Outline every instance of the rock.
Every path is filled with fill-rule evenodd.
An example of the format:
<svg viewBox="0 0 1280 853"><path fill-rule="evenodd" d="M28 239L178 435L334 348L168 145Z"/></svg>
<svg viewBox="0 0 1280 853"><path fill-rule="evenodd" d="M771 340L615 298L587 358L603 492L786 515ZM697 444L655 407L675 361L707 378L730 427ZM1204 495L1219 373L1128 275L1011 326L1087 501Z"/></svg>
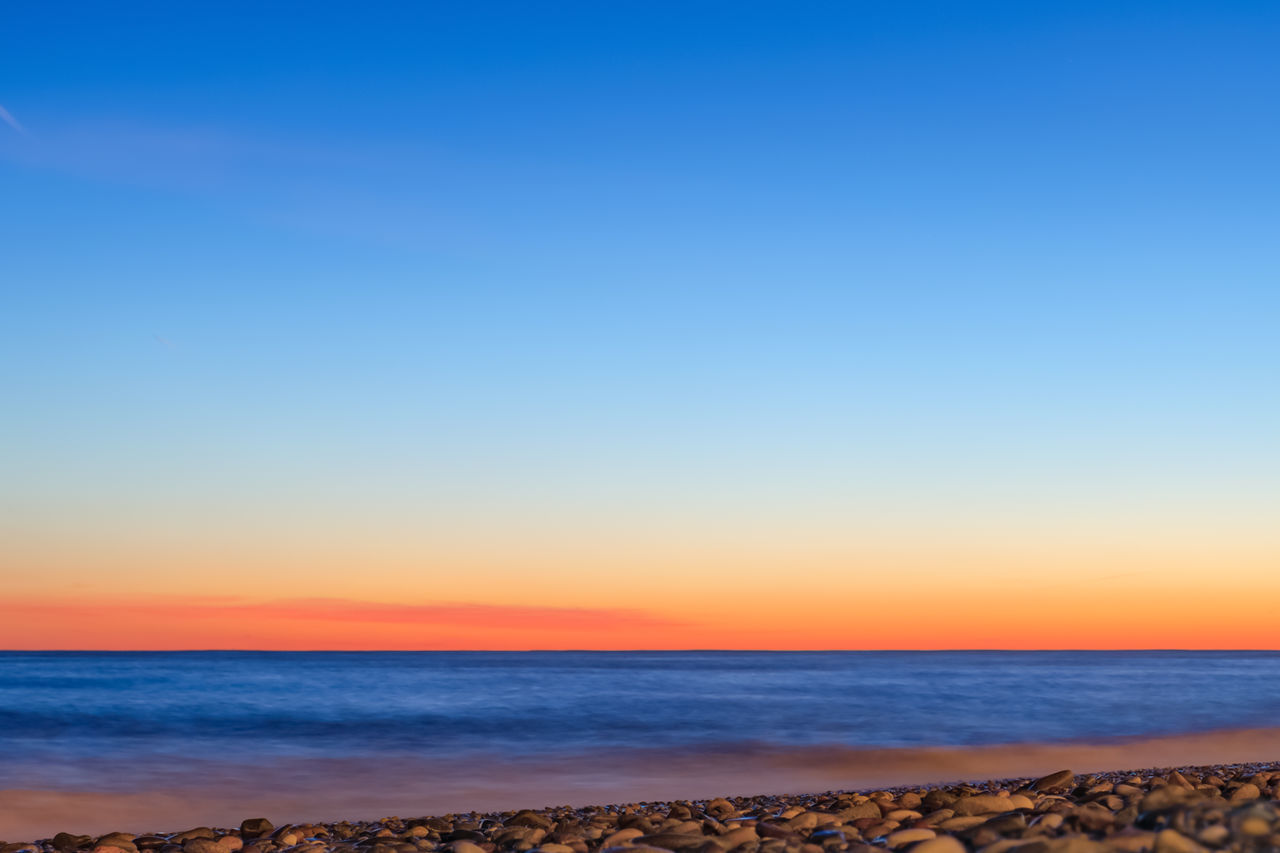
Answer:
<svg viewBox="0 0 1280 853"><path fill-rule="evenodd" d="M711 837L700 835L669 833L659 833L635 838L635 843L642 846L657 847L672 851L684 851L700 849Z"/></svg>
<svg viewBox="0 0 1280 853"><path fill-rule="evenodd" d="M1144 812L1155 812L1164 811L1175 807L1185 800L1188 795L1186 789L1171 785L1154 789L1141 800L1139 808Z"/></svg>
<svg viewBox="0 0 1280 853"><path fill-rule="evenodd" d="M1261 796L1261 791L1257 785L1250 783L1245 783L1236 788L1229 798L1229 801L1235 803L1259 799Z"/></svg>
<svg viewBox="0 0 1280 853"><path fill-rule="evenodd" d="M937 834L934 830L925 828L914 828L895 831L887 836L886 842L891 849L896 849L912 843L936 838Z"/></svg>
<svg viewBox="0 0 1280 853"><path fill-rule="evenodd" d="M273 824L265 818L251 818L243 821L240 826L240 833L243 839L252 839L269 835L274 832L275 828Z"/></svg>
<svg viewBox="0 0 1280 853"><path fill-rule="evenodd" d="M871 818L878 820L882 817L881 809L872 801L867 801L861 803L853 804L837 813L837 817L848 824L858 819Z"/></svg>
<svg viewBox="0 0 1280 853"><path fill-rule="evenodd" d="M1184 836L1175 830L1166 828L1158 832L1155 839L1155 853L1205 853L1205 848L1191 839Z"/></svg>
<svg viewBox="0 0 1280 853"><path fill-rule="evenodd" d="M1042 777L1032 782L1029 787L1035 792L1048 792L1070 788L1074 783L1075 777L1073 772L1069 770L1060 770Z"/></svg>
<svg viewBox="0 0 1280 853"><path fill-rule="evenodd" d="M60 853L69 853L72 851L88 847L93 844L93 838L86 835L75 835L64 832L60 832L55 835L51 841L52 846Z"/></svg>
<svg viewBox="0 0 1280 853"><path fill-rule="evenodd" d="M759 836L754 826L746 826L732 829L720 835L719 840L725 844L731 849L745 843L754 842L759 840Z"/></svg>
<svg viewBox="0 0 1280 853"><path fill-rule="evenodd" d="M1271 831L1271 827L1269 822L1263 818L1258 816L1248 816L1239 822L1239 833L1252 839L1264 836L1269 835Z"/></svg>
<svg viewBox="0 0 1280 853"><path fill-rule="evenodd" d="M220 845L213 839L201 837L197 837L186 841L182 846L183 853L227 853L227 848Z"/></svg>
<svg viewBox="0 0 1280 853"><path fill-rule="evenodd" d="M962 843L953 837L949 836L941 836L925 840L910 849L910 853L966 853L966 849Z"/></svg>
<svg viewBox="0 0 1280 853"><path fill-rule="evenodd" d="M604 837L601 845L606 848L617 847L643 835L643 831L634 827L619 830Z"/></svg>
<svg viewBox="0 0 1280 853"><path fill-rule="evenodd" d="M448 843L447 848L454 853L488 853L485 849L470 841L460 840Z"/></svg>
<svg viewBox="0 0 1280 853"><path fill-rule="evenodd" d="M1050 853L1111 853L1111 848L1105 844L1082 836L1076 836L1068 838L1054 840L1050 847Z"/></svg>
<svg viewBox="0 0 1280 853"><path fill-rule="evenodd" d="M709 814L722 819L726 816L734 813L738 810L731 802L724 798L715 798L707 803L704 811Z"/></svg>
<svg viewBox="0 0 1280 853"><path fill-rule="evenodd" d="M1229 828L1221 824L1215 824L1203 828L1197 835L1197 839L1203 843L1215 847L1222 846L1229 838L1231 834Z"/></svg>
<svg viewBox="0 0 1280 853"><path fill-rule="evenodd" d="M1107 838L1107 843L1112 849L1121 853L1145 853L1152 850L1155 842L1155 834L1151 832L1133 832L1133 833L1114 835Z"/></svg>
<svg viewBox="0 0 1280 853"><path fill-rule="evenodd" d="M1095 803L1088 803L1074 809L1069 817L1080 827L1089 831L1100 831L1108 828L1115 823L1115 817L1111 812Z"/></svg>
<svg viewBox="0 0 1280 853"><path fill-rule="evenodd" d="M210 827L198 827L193 829L178 833L170 837L169 841L176 843L183 843L195 839L216 839L217 835Z"/></svg>
<svg viewBox="0 0 1280 853"><path fill-rule="evenodd" d="M1007 797L985 794L980 794L961 798L951 805L957 816L969 816L998 813L1009 810L1009 801Z"/></svg>
<svg viewBox="0 0 1280 853"><path fill-rule="evenodd" d="M1030 840L1020 840L1013 846L1009 848L1009 853L1049 853L1052 849L1052 842L1045 839L1032 839Z"/></svg>
<svg viewBox="0 0 1280 853"><path fill-rule="evenodd" d="M799 837L788 829L769 822L760 822L754 827L761 838L788 841L798 841Z"/></svg>
<svg viewBox="0 0 1280 853"><path fill-rule="evenodd" d="M1064 818L1062 814L1056 813L1047 813L1038 816L1031 821L1030 827L1051 830L1059 828L1064 823Z"/></svg>
<svg viewBox="0 0 1280 853"><path fill-rule="evenodd" d="M1003 835L1021 835L1026 828L1027 824L1024 816L1017 813L1008 813L991 818L983 825L989 829Z"/></svg>

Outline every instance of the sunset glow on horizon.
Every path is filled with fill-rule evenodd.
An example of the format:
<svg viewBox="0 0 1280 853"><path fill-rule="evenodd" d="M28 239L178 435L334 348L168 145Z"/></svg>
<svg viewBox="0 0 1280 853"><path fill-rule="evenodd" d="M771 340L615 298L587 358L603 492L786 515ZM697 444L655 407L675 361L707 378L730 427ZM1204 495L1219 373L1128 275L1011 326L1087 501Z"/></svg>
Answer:
<svg viewBox="0 0 1280 853"><path fill-rule="evenodd" d="M144 2L132 12L16 10L0 82L0 340L0 649L1280 649L1280 341L1278 117L1275 9L1264 4L1013 4L818 3L811 6L614 4L406 6L357 17L339 7L190 9Z"/></svg>

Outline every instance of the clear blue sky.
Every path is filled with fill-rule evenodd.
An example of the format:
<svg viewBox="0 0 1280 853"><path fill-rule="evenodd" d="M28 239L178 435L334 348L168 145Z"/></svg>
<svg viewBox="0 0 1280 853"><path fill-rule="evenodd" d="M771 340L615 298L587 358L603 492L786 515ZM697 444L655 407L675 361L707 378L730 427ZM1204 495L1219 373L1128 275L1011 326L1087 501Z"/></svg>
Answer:
<svg viewBox="0 0 1280 853"><path fill-rule="evenodd" d="M871 518L897 529L975 525L1032 527L1069 540L1076 525L1153 531L1202 524L1267 542L1280 494L1280 5L1269 2L645 2L577 3L21 3L6 7L0 66L0 302L0 481L11 536L31 549L94 523L137 532L218 516L230 529L333 525L357 516L411 528L424 518L483 518L495 530L541 518L551 531L650 524L656 529L834 536Z"/></svg>

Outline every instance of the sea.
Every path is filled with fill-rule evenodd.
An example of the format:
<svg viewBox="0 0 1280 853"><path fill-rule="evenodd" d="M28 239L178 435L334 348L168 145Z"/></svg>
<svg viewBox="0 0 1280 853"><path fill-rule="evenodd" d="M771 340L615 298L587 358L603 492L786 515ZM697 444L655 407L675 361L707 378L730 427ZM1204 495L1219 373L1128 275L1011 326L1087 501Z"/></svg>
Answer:
<svg viewBox="0 0 1280 853"><path fill-rule="evenodd" d="M422 813L775 791L869 787L1055 770L1061 764L1140 767L1280 758L1280 653L1263 651L613 652L0 652L0 810L7 805L13 830L63 829L74 814L91 830L130 819L156 830L204 807L232 819L248 810L274 810L278 818L374 817L416 809Z"/></svg>

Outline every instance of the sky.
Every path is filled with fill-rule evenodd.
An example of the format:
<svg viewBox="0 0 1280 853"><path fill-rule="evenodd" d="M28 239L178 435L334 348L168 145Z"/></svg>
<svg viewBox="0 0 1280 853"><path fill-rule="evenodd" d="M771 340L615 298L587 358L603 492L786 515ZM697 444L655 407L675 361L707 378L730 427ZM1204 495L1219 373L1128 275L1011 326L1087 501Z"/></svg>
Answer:
<svg viewBox="0 0 1280 853"><path fill-rule="evenodd" d="M1280 6L1269 2L921 2L620 2L21 4L7 7L0 93L0 648L552 649L557 648L1280 648L1280 169Z"/></svg>

